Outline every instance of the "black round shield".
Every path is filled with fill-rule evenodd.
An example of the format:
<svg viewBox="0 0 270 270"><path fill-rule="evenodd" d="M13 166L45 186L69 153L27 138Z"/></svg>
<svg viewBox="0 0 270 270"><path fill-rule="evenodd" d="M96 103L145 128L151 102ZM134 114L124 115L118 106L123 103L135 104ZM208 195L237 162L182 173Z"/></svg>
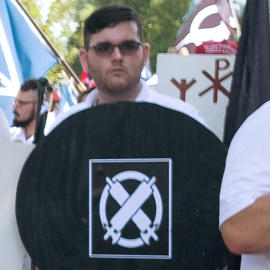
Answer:
<svg viewBox="0 0 270 270"><path fill-rule="evenodd" d="M227 252L218 229L219 201L219 191L225 163L226 149L213 133L187 115L157 105L145 103L121 103L113 105L105 105L84 110L66 119L45 138L44 142L36 147L29 157L22 171L18 185L16 204L16 213L19 230L22 240L33 261L41 270L64 269L201 269L223 269L227 263Z"/></svg>

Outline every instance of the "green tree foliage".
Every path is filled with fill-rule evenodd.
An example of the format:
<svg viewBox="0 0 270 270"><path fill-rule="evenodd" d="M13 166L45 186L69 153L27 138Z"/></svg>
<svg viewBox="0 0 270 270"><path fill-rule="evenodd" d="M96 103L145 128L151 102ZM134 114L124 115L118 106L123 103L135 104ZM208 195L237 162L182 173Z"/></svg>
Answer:
<svg viewBox="0 0 270 270"><path fill-rule="evenodd" d="M152 71L155 72L156 68L156 58L158 53L166 53L169 47L173 47L176 38L176 34L182 23L182 18L186 12L191 1L192 0L175 0L171 1L165 0L115 0L114 3L125 5L130 7L134 9L139 15L141 19L143 24L144 36L144 41L149 43L151 47L151 54L150 58ZM111 0L93 0L94 5L98 7L111 3Z"/></svg>
<svg viewBox="0 0 270 270"><path fill-rule="evenodd" d="M45 22L42 19L38 6L39 0L23 0L22 2L40 26L51 42L60 54L72 68L79 78L82 71L78 56L79 48L83 46L83 22L95 9L104 5L113 3L109 0L57 0L52 2L48 16ZM170 1L164 0L114 0L114 3L128 6L134 9L142 19L144 32L144 42L148 42L151 47L151 63L152 71L155 72L156 68L156 58L158 53L166 53L169 47L173 47L176 38L176 34L182 23L182 18L186 12L191 0L174 0ZM56 74L61 67L57 67L54 70Z"/></svg>
<svg viewBox="0 0 270 270"><path fill-rule="evenodd" d="M158 53L166 53L169 47L173 47L176 39L176 34L182 23L182 18L187 10L188 9L189 1L171 1L169 2L165 0L153 0L150 4L151 15L144 14L143 18L146 41L150 43L151 47L151 59L152 69L155 70L156 68L156 57Z"/></svg>
<svg viewBox="0 0 270 270"><path fill-rule="evenodd" d="M87 1L83 0L56 0L51 4L46 26L49 27L54 36L54 39L58 39L59 42L61 42L61 51L66 61L71 67L79 78L81 76L82 70L79 59L79 50L83 45L83 22L89 14L95 10L95 7ZM58 47L60 48L60 44Z"/></svg>
<svg viewBox="0 0 270 270"><path fill-rule="evenodd" d="M21 3L25 9L25 10L29 12L34 20L37 24L37 25L41 25L42 23L41 19L40 8L38 4L37 4L35 0L21 0Z"/></svg>

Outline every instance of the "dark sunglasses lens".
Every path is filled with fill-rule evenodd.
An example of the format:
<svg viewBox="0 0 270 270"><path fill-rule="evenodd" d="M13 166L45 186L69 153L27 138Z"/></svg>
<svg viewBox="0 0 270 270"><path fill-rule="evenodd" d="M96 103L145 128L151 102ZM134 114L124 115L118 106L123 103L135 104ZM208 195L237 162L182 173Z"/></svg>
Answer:
<svg viewBox="0 0 270 270"><path fill-rule="evenodd" d="M114 48L114 46L112 44L108 43L101 43L97 45L96 44L95 48L94 48L97 55L102 55L102 56L106 55L110 55L112 52Z"/></svg>
<svg viewBox="0 0 270 270"><path fill-rule="evenodd" d="M123 54L135 53L140 45L140 43L133 41L126 41L128 42L124 42L120 45L119 46L120 49Z"/></svg>

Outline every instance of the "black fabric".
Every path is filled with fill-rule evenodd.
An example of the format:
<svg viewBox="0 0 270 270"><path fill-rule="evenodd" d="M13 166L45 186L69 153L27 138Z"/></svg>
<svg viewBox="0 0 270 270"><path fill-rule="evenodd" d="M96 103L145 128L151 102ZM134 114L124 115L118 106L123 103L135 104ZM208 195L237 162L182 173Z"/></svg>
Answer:
<svg viewBox="0 0 270 270"><path fill-rule="evenodd" d="M229 104L227 112L225 125L224 142L226 146L229 146L234 135L238 129L247 117L264 103L270 99L270 50L269 12L268 1L266 0L248 0L245 8L242 26L242 33L239 42L238 50L235 64L230 97Z"/></svg>
<svg viewBox="0 0 270 270"><path fill-rule="evenodd" d="M35 136L33 143L35 144L40 143L44 140L45 135L44 134L44 129L46 124L47 116L48 112L46 112L41 115L40 115L38 120L37 125Z"/></svg>
<svg viewBox="0 0 270 270"><path fill-rule="evenodd" d="M228 252L223 242L218 226L220 185L225 164L226 148L209 130L187 115L152 104L142 103L121 103L114 105L103 105L82 111L66 119L47 136L43 142L36 147L29 157L22 171L18 185L16 204L16 215L21 238L34 263L40 270L67 269L128 269L132 270L147 269L175 269L188 270L193 269L220 270L227 266ZM89 258L89 159L127 159L134 158L172 158L173 177L172 196L172 259L111 259ZM103 186L92 191L94 204L99 202ZM162 182L158 189L162 190L167 183ZM108 244L101 238L104 245ZM164 206L169 202L163 201Z"/></svg>

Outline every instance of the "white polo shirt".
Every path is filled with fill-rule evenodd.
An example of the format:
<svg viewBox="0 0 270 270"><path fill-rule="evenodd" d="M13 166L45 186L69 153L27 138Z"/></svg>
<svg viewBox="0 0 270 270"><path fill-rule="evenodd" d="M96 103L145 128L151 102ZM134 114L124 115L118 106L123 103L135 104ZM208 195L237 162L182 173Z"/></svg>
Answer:
<svg viewBox="0 0 270 270"><path fill-rule="evenodd" d="M184 113L189 116L193 118L199 122L203 125L207 127L207 125L204 119L196 108L190 104L179 99L164 95L150 89L149 88L144 80L141 80L142 88L135 100L135 102L147 102L159 105L169 109L175 110ZM96 89L89 93L84 102L78 104L71 107L68 111L61 113L57 116L55 121L50 128L50 130L44 135L46 135L59 124L65 119L74 114L78 112L88 108L93 107L98 97L98 93L97 89Z"/></svg>
<svg viewBox="0 0 270 270"><path fill-rule="evenodd" d="M11 129L10 127L10 132L12 139L13 142L20 142L26 144L32 144L34 140L34 135L33 135L26 139L25 132L24 128L18 127L12 127Z"/></svg>
<svg viewBox="0 0 270 270"><path fill-rule="evenodd" d="M235 135L229 148L224 175L221 187L220 198L220 226L228 219L248 207L254 203L257 198L270 193L270 106L270 101L268 101L251 115L247 119L242 125ZM270 269L270 254L257 254L252 255L242 255L241 270L257 270Z"/></svg>

